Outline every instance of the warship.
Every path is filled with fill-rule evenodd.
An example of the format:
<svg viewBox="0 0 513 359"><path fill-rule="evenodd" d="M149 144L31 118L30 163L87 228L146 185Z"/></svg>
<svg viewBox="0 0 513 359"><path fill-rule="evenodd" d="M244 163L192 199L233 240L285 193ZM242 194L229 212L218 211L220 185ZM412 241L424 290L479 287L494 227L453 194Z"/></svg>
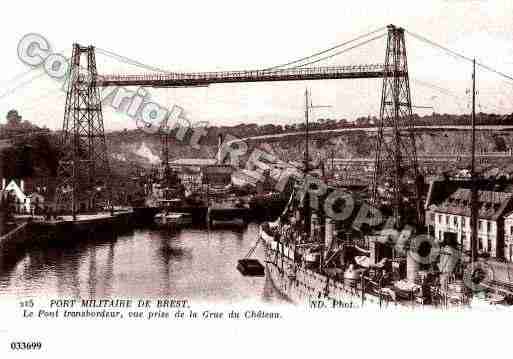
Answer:
<svg viewBox="0 0 513 359"><path fill-rule="evenodd" d="M460 307L476 307L480 304L506 304L508 297L486 289L478 284L486 277L486 265L469 265L476 262L476 258L463 254L457 243L446 242L438 243L440 250L436 258L427 263L418 259L419 248L413 248L412 239L405 241L402 248L391 242L390 237L380 231L357 229L352 225L335 220L322 210L310 207L309 193L305 189L306 178L309 174L308 139L308 116L310 103L308 89L305 93L306 101L306 137L304 178L297 180L293 191L283 211L276 220L260 224L258 241L264 245L266 276L275 288L288 300L294 303L315 306L321 301L334 308L378 307L408 307L429 306L435 308ZM355 195L356 209L364 205L366 200ZM413 228L409 238L413 238L423 229ZM336 188L328 188L327 192L339 190Z"/></svg>

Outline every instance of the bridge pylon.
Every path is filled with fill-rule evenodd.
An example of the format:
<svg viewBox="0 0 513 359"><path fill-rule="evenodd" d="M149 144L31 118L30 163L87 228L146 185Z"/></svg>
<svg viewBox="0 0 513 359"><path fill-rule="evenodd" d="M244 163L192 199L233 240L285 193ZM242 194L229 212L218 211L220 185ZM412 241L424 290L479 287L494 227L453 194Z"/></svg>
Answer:
<svg viewBox="0 0 513 359"><path fill-rule="evenodd" d="M95 83L97 79L97 73L94 46L83 47L78 44L74 44L68 74L68 84L61 140L61 148L63 152L63 158L59 163L55 202L57 211L71 212L75 218L76 212L95 210L102 203L112 205L112 194L111 177L104 131L101 100L99 90Z"/></svg>
<svg viewBox="0 0 513 359"><path fill-rule="evenodd" d="M400 228L407 224L422 225L424 216L420 198L421 192L421 179L419 172L413 128L413 120L404 29L389 25L382 90L381 105L376 142L374 172L371 190L371 200L373 205L379 208L388 207L392 209L395 226ZM390 128L391 132L384 133L384 127Z"/></svg>

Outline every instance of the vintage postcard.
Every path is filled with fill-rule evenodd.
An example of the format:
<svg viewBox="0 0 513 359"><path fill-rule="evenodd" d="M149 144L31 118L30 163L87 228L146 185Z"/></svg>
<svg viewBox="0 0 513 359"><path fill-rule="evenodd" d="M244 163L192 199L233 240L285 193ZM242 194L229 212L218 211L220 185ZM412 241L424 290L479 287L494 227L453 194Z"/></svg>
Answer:
<svg viewBox="0 0 513 359"><path fill-rule="evenodd" d="M0 103L0 357L122 357L246 357L435 356L508 356L508 322L513 309L513 4L509 1L265 1L169 2L152 0L141 3L96 1L78 2L8 2L3 5Z"/></svg>

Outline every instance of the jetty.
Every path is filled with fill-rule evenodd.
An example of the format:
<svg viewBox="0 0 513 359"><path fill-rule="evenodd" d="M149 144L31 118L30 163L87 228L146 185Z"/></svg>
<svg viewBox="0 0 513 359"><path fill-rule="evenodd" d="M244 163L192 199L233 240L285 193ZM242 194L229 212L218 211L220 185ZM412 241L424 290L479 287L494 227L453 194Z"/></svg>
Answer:
<svg viewBox="0 0 513 359"><path fill-rule="evenodd" d="M24 253L24 249L29 243L32 239L30 235L28 223L25 222L18 225L14 228L5 234L0 237L0 268L4 268L6 265L10 264L15 263L18 258Z"/></svg>
<svg viewBox="0 0 513 359"><path fill-rule="evenodd" d="M126 209L112 213L106 212L76 214L75 216L69 215L65 215L46 218L39 216L32 217L30 221L31 227L35 233L42 233L51 234L56 237L65 236L69 238L69 234L74 234L91 233L105 231L113 231L127 228L133 222L134 212L130 209Z"/></svg>

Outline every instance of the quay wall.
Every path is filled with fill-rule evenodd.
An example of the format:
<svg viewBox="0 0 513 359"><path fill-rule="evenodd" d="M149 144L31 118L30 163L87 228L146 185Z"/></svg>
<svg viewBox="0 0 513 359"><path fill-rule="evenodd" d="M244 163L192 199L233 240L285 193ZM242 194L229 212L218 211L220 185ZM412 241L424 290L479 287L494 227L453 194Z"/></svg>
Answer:
<svg viewBox="0 0 513 359"><path fill-rule="evenodd" d="M28 249L33 248L43 248L47 246L58 245L72 245L78 241L93 240L101 241L104 240L112 240L112 233L124 233L130 231L134 226L133 215L130 211L126 213L116 213L115 217L105 219L91 220L86 223L58 222L39 220L28 218L23 222L6 234L0 237L0 268L6 268L13 265L26 254Z"/></svg>
<svg viewBox="0 0 513 359"><path fill-rule="evenodd" d="M510 289L513 289L511 283L513 283L513 263L504 262L500 262L492 259L485 262L491 267L493 272L492 276L494 281L500 283L504 283L509 284Z"/></svg>
<svg viewBox="0 0 513 359"><path fill-rule="evenodd" d="M1 267L14 261L24 254L24 250L27 246L31 244L33 238L30 233L29 225L26 221L13 229L9 232L1 236L0 237L0 267Z"/></svg>

